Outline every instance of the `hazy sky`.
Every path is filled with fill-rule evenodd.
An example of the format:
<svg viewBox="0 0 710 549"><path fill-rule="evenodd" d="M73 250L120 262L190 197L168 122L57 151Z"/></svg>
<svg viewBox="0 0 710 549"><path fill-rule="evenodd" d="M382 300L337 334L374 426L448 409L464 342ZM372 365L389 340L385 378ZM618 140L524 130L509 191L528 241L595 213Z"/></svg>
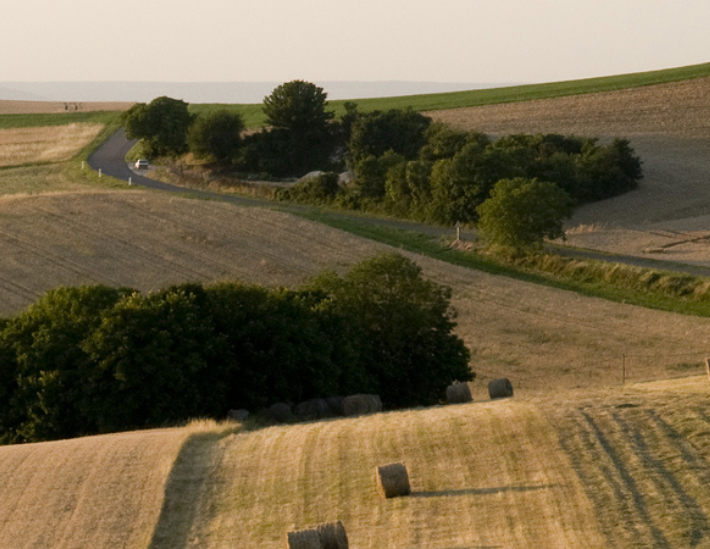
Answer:
<svg viewBox="0 0 710 549"><path fill-rule="evenodd" d="M379 81L388 80L493 83L554 81L673 67L710 61L710 0L190 0L1 0L5 6L0 21L0 81L173 81L177 82L286 81L298 78L313 81Z"/></svg>

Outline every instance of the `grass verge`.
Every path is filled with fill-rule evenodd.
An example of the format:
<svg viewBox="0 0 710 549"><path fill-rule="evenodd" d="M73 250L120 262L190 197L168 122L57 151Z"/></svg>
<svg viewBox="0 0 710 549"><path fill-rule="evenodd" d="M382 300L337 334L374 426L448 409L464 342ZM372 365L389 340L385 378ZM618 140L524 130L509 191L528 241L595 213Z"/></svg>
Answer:
<svg viewBox="0 0 710 549"><path fill-rule="evenodd" d="M441 238L427 235L413 231L384 227L350 217L344 217L333 213L310 211L296 211L292 214L407 251L416 253L452 264L510 278L570 291L583 295L660 310L705 317L710 317L710 279L666 271L622 265L618 263L564 257L554 254L543 254L514 259L508 259L486 255L473 251L463 251L451 248Z"/></svg>

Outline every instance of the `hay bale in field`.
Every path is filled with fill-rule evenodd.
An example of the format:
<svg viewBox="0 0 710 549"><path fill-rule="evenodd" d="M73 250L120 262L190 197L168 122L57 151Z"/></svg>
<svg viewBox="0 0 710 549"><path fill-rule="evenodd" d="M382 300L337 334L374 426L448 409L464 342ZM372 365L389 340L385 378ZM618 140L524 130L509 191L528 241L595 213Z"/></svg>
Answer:
<svg viewBox="0 0 710 549"><path fill-rule="evenodd" d="M411 491L407 469L403 463L396 463L388 465L376 467L377 487L381 495L385 498L390 498L410 495Z"/></svg>
<svg viewBox="0 0 710 549"><path fill-rule="evenodd" d="M380 397L377 395L361 394L347 396L343 401L343 411L345 416L356 416L374 413L382 411L382 403Z"/></svg>
<svg viewBox="0 0 710 549"><path fill-rule="evenodd" d="M456 382L446 388L446 399L449 404L467 403L473 401L469 385L463 382Z"/></svg>
<svg viewBox="0 0 710 549"><path fill-rule="evenodd" d="M295 409L295 414L298 418L308 420L313 420L328 417L330 416L330 409L325 400L316 398L305 401L298 404Z"/></svg>
<svg viewBox="0 0 710 549"><path fill-rule="evenodd" d="M337 522L318 525L316 529L320 534L324 549L348 549L349 545L347 535L344 527L341 521L337 521Z"/></svg>
<svg viewBox="0 0 710 549"><path fill-rule="evenodd" d="M323 543L319 532L315 530L301 530L303 531L288 532L286 538L286 545L287 549L324 549Z"/></svg>
<svg viewBox="0 0 710 549"><path fill-rule="evenodd" d="M269 407L266 412L266 416L273 421L279 423L283 423L289 421L293 419L293 415L291 411L291 407L287 404L282 402L278 402Z"/></svg>
<svg viewBox="0 0 710 549"><path fill-rule="evenodd" d="M248 410L244 409L233 409L228 411L228 419L242 422L248 418L250 414Z"/></svg>
<svg viewBox="0 0 710 549"><path fill-rule="evenodd" d="M491 399L495 399L511 397L513 396L513 388L511 383L508 378L501 378L489 382L488 387L489 396Z"/></svg>
<svg viewBox="0 0 710 549"><path fill-rule="evenodd" d="M345 415L344 413L343 406L344 398L341 396L332 396L325 399L326 403L328 406L332 415L339 416Z"/></svg>

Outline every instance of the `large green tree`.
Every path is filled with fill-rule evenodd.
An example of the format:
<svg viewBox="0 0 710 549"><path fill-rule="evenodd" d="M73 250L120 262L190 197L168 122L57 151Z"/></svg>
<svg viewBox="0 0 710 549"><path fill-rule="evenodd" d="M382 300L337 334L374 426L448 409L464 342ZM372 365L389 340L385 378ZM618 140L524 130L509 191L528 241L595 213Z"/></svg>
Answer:
<svg viewBox="0 0 710 549"><path fill-rule="evenodd" d="M357 342L359 362L370 377L373 388L389 406L408 406L437 403L447 387L453 380L466 381L473 379L474 375L468 365L470 354L463 341L452 332L455 327L455 313L450 307L451 289L422 278L421 268L412 261L398 254L391 253L374 257L355 266L343 278L332 272L323 274L312 282L312 289L328 296L321 306L351 321L350 339Z"/></svg>
<svg viewBox="0 0 710 549"><path fill-rule="evenodd" d="M328 123L333 117L333 113L326 111L327 101L327 94L319 87L314 84L300 80L295 80L280 85L273 90L271 94L263 100L263 110L267 117L266 122L275 129L282 129L300 135L307 135L313 132L321 132L327 129Z"/></svg>
<svg viewBox="0 0 710 549"><path fill-rule="evenodd" d="M244 130L244 123L242 117L237 113L230 112L226 110L219 110L207 114L198 116L190 127L188 134L188 143L190 150L197 158L215 161L226 165L237 156L241 142L241 135Z"/></svg>
<svg viewBox="0 0 710 549"><path fill-rule="evenodd" d="M515 178L499 180L492 189L490 197L477 208L479 216L478 228L483 239L490 243L519 250L540 248L545 238L553 239L564 237L563 222L573 214L572 202L568 194L555 184L534 179Z"/></svg>
<svg viewBox="0 0 710 549"><path fill-rule="evenodd" d="M327 104L327 94L319 87L314 84L300 80L295 80L278 86L263 100L263 110L266 115L266 123L270 126L269 130L250 137L248 141L249 148L256 159L259 171L265 171L277 176L300 176L310 171L327 169L335 147L333 136L336 129L329 124L335 113L326 110Z"/></svg>
<svg viewBox="0 0 710 549"><path fill-rule="evenodd" d="M122 121L128 137L132 139L140 139L148 156L176 156L187 152L187 133L192 121L192 117L188 110L188 104L183 101L163 96L155 99L148 104L138 103L123 114Z"/></svg>

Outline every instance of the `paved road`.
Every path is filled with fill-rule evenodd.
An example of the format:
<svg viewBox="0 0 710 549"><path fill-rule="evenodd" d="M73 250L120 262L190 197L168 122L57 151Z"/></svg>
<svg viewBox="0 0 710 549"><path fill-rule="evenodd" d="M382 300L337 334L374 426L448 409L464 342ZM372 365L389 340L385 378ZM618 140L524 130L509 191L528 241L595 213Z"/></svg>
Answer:
<svg viewBox="0 0 710 549"><path fill-rule="evenodd" d="M89 165L97 171L100 167L104 174L126 181L131 178L133 184L169 192L186 194L196 197L227 202L245 206L255 206L292 212L315 212L317 208L296 204L275 203L268 201L181 187L153 180L134 172L126 162L124 157L137 141L127 139L125 132L122 128L99 147L88 159ZM666 270L698 276L710 277L710 268L700 266L665 262L634 256L613 255L599 253L589 250L574 250L562 247L556 248L556 252L565 255L649 268ZM341 217L351 217L361 222L438 236L454 236L454 229L436 227L420 223L361 216L339 212ZM476 235L472 232L467 231L462 233L462 237L467 240L472 240Z"/></svg>
<svg viewBox="0 0 710 549"><path fill-rule="evenodd" d="M122 128L101 145L88 159L89 166L95 170L101 169L103 174L128 182L130 177L132 184L164 191L181 193L202 198L211 199L251 206L269 206L268 202L241 197L185 188L165 183L148 178L135 172L125 161L126 154L135 144L137 140L129 140Z"/></svg>

